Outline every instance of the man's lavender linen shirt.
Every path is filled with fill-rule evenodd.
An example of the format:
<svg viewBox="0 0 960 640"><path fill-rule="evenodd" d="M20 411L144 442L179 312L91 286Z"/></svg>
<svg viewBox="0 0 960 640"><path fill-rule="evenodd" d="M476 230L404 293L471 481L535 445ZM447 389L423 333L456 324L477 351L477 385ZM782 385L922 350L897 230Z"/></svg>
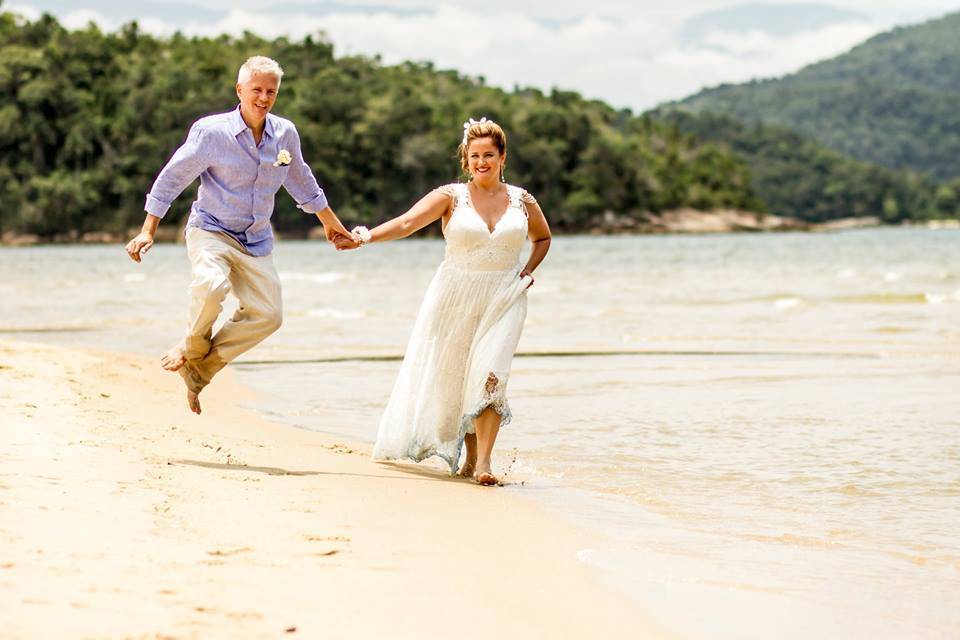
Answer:
<svg viewBox="0 0 960 640"><path fill-rule="evenodd" d="M234 110L202 118L193 124L183 145L176 151L158 176L146 198L145 211L161 219L181 192L199 176L201 181L196 201L192 204L188 225L215 232L224 232L237 239L253 257L269 255L273 247L273 232L270 222L276 193L282 185L305 212L314 213L328 207L327 199L302 155L299 134L291 121L268 113L261 143L257 148L252 132L243 120L238 107ZM286 149L293 159L288 166L273 166L280 151Z"/></svg>

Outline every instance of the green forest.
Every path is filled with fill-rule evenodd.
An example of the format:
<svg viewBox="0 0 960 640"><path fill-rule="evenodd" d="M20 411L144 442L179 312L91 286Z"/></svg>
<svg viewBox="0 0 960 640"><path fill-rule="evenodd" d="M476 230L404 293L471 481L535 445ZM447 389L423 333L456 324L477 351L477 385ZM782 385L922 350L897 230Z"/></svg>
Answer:
<svg viewBox="0 0 960 640"><path fill-rule="evenodd" d="M747 162L751 175L751 183L757 196L769 210L794 216L809 222L824 222L843 216L874 216L891 223L910 218L935 217L954 217L960 209L960 179L941 185L919 174L893 170L847 157L783 127L761 123L747 125L728 116L706 112L697 114L667 109L658 117L697 139L716 143L732 150Z"/></svg>
<svg viewBox="0 0 960 640"><path fill-rule="evenodd" d="M895 169L912 170L942 182L960 178L960 69L960 12L919 25L898 28L874 37L845 54L811 66L787 77L708 89L679 103L682 107L695 111L714 111L750 123L760 122L786 127L853 158Z"/></svg>
<svg viewBox="0 0 960 640"><path fill-rule="evenodd" d="M32 22L5 11L0 18L0 232L31 233L47 238L96 231L122 233L142 222L144 194L196 118L233 107L236 70L249 55L262 54L279 59L286 72L274 112L296 122L306 155L337 214L348 223L373 223L400 213L431 187L462 178L455 153L464 119L484 115L501 123L511 137L506 179L535 193L556 230L574 232L595 229L606 211L643 220L652 213L684 207L702 210L729 208L784 214L813 222L854 215L877 215L890 222L956 215L958 185L936 184L929 179L852 161L784 130L742 125L732 119L703 114L650 113L637 115L567 91L519 88L509 91L487 86L482 79L436 69L428 63L382 64L378 58L334 55L333 47L320 36L295 42L282 38L269 41L249 33L240 38L152 37L132 23L109 34L93 26L71 32L47 15ZM285 195L278 196L274 222L281 231L298 234L316 225ZM185 193L169 212L165 227L184 218L194 193Z"/></svg>

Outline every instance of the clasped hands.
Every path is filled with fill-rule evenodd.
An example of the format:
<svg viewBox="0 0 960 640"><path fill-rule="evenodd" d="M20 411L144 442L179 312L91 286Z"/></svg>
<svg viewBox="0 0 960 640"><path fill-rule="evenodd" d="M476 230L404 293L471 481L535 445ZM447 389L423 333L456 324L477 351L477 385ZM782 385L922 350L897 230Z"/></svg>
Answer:
<svg viewBox="0 0 960 640"><path fill-rule="evenodd" d="M348 231L340 224L324 224L324 230L326 238L338 251L357 249L362 243L359 237L355 234Z"/></svg>
<svg viewBox="0 0 960 640"><path fill-rule="evenodd" d="M345 234L339 231L335 231L332 233L328 233L327 236L328 240L333 244L338 251L357 249L362 243L360 239L356 234L352 233Z"/></svg>

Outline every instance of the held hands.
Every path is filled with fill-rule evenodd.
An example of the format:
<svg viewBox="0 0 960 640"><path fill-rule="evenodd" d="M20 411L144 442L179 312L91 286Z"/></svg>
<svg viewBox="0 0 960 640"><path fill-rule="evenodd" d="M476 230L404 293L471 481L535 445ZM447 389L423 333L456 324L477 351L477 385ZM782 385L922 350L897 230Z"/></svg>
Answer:
<svg viewBox="0 0 960 640"><path fill-rule="evenodd" d="M355 249L372 241L372 236L370 230L363 226L357 226L347 235L341 233L334 238L333 243L338 250L344 250Z"/></svg>
<svg viewBox="0 0 960 640"><path fill-rule="evenodd" d="M141 262L142 258L154 244L154 238L152 233L141 232L125 245L125 249L130 258L137 263Z"/></svg>
<svg viewBox="0 0 960 640"><path fill-rule="evenodd" d="M333 240L331 241L338 251L355 249L362 245L361 239L356 236L356 234L351 233L346 235L342 234L337 234Z"/></svg>
<svg viewBox="0 0 960 640"><path fill-rule="evenodd" d="M338 251L354 249L359 246L359 242L356 242L352 234L338 221L334 223L325 223L323 226L326 238Z"/></svg>

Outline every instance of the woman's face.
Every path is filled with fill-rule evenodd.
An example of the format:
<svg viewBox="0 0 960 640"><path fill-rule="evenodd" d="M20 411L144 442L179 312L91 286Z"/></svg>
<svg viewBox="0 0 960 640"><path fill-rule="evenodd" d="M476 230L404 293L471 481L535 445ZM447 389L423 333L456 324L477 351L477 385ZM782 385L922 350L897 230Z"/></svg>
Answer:
<svg viewBox="0 0 960 640"><path fill-rule="evenodd" d="M473 179L480 182L494 182L499 181L503 165L505 161L505 154L500 153L492 138L485 137L475 139L470 142L467 152L468 170Z"/></svg>

